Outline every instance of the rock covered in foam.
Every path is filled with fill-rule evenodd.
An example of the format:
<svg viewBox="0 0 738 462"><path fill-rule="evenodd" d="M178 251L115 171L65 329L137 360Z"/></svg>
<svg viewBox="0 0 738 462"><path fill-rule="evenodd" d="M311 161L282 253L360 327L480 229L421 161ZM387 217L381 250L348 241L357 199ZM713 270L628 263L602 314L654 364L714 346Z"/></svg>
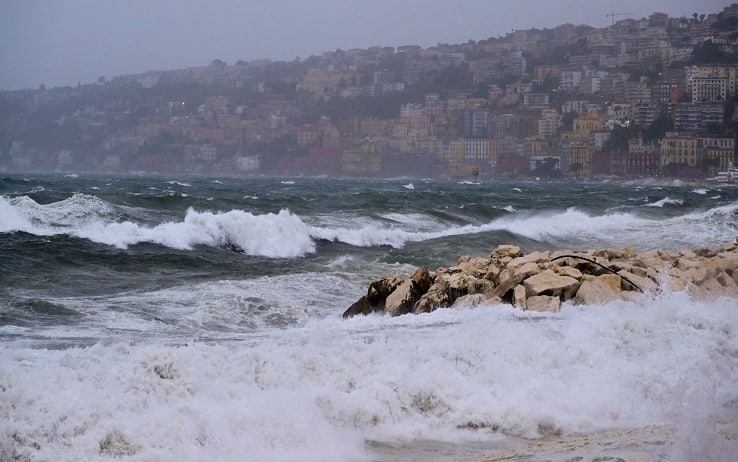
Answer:
<svg viewBox="0 0 738 462"><path fill-rule="evenodd" d="M441 308L509 303L522 310L553 312L559 311L562 303L568 302L576 304L601 304L620 299L631 299L639 293L648 296L665 288L672 291L689 291L691 295L702 298L723 297L738 297L738 236L735 243L718 249L703 248L672 255L658 248L640 253L631 248L590 250L585 252L566 250L524 253L518 246L500 245L486 258L463 256L458 259L457 265L430 272L424 267L419 268L409 277L392 276L372 282L367 293L343 313L343 317L380 312L394 316L410 313L426 313Z"/></svg>

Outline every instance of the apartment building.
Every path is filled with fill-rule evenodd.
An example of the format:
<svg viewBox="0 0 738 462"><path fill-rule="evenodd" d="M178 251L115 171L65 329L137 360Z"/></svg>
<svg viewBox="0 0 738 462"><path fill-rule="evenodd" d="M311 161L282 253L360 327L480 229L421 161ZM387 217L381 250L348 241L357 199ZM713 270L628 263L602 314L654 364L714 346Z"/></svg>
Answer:
<svg viewBox="0 0 738 462"><path fill-rule="evenodd" d="M691 167L696 167L698 163L698 139L696 135L692 133L672 132L667 132L665 138L661 140L661 147L660 151L661 157L661 166L664 167L673 164L682 164Z"/></svg>
<svg viewBox="0 0 738 462"><path fill-rule="evenodd" d="M738 76L738 65L734 65L691 66L685 67L685 83L686 91L693 95L695 91L695 82L699 84L708 85L707 81L714 79L726 79L726 96L735 96L736 92Z"/></svg>
<svg viewBox="0 0 738 462"><path fill-rule="evenodd" d="M728 78L693 78L691 83L692 87L692 103L708 102L725 101L728 96Z"/></svg>
<svg viewBox="0 0 738 462"><path fill-rule="evenodd" d="M592 157L594 150L594 146L588 141L570 141L562 145L562 159L567 166L568 173L572 176L577 177L584 177L592 175Z"/></svg>

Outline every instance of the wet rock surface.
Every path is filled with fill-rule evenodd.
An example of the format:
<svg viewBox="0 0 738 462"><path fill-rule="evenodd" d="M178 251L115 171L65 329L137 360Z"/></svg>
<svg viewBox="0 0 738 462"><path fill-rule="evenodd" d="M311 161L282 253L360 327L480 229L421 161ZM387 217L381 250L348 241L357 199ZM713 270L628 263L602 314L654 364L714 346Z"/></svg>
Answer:
<svg viewBox="0 0 738 462"><path fill-rule="evenodd" d="M620 299L630 300L638 296L653 296L662 290L687 291L693 296L701 298L738 297L738 236L735 243L715 249L703 248L673 254L657 249L639 253L631 248L579 251L565 250L525 253L517 246L501 245L492 251L489 258L461 256L454 266L431 271L421 266L409 277L394 275L371 283L366 294L342 313L344 318L378 312L394 316L412 313L427 313L437 309L508 303L522 310L556 312L567 302L586 305L607 303Z"/></svg>

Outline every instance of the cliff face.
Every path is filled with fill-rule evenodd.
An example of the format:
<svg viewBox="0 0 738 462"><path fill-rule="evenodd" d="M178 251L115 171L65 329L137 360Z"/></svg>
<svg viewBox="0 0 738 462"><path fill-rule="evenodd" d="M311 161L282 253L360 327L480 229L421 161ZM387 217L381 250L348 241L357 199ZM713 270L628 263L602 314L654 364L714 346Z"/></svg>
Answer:
<svg viewBox="0 0 738 462"><path fill-rule="evenodd" d="M456 265L448 268L439 268L432 272L420 267L408 278L393 276L372 282L366 294L343 313L343 317L380 312L394 316L411 313L425 313L441 308L509 303L523 310L558 312L562 303L567 301L577 304L596 304L621 299L652 296L661 290L688 291L692 296L703 298L728 296L738 298L738 236L735 243L718 249L704 248L672 254L657 249L639 253L630 248L592 250L585 252L562 250L551 252L534 252L526 255L518 246L499 245L488 258L460 257Z"/></svg>

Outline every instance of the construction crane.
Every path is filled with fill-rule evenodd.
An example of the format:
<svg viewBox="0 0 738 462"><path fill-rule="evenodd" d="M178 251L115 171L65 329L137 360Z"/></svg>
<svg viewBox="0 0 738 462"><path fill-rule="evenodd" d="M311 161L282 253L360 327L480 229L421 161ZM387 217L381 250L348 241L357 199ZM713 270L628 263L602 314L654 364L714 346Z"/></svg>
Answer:
<svg viewBox="0 0 738 462"><path fill-rule="evenodd" d="M635 14L633 12L629 12L615 13L616 12L612 11L605 16L611 18L613 26L615 24L615 20L617 16L623 16Z"/></svg>

